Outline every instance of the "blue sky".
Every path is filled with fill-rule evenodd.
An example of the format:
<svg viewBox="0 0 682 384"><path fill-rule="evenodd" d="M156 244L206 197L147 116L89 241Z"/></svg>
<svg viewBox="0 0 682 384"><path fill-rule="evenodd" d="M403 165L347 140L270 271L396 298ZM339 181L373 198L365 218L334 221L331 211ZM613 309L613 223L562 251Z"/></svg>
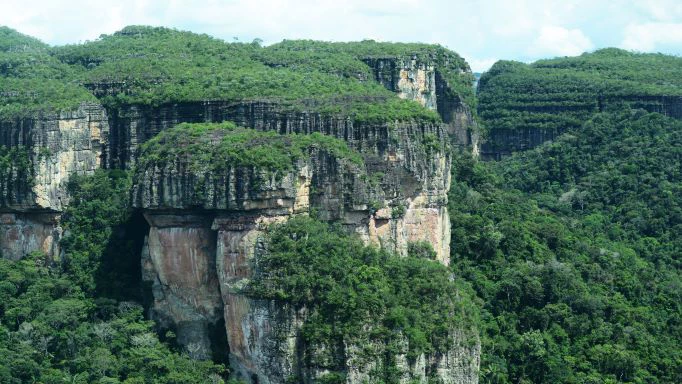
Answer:
<svg viewBox="0 0 682 384"><path fill-rule="evenodd" d="M603 47L613 46L644 52L660 52L682 56L682 0L543 0L474 1L470 0L314 0L200 0L56 0L52 1L26 0L0 0L0 25L6 25L54 45L58 45L95 39L102 34L108 34L132 24L160 25L209 34L227 40L250 41L258 37L267 44L282 40L303 38L336 41L360 40L367 38L383 41L415 41L441 44L465 56L475 72L485 70L498 59L532 61L538 58L575 55Z"/></svg>

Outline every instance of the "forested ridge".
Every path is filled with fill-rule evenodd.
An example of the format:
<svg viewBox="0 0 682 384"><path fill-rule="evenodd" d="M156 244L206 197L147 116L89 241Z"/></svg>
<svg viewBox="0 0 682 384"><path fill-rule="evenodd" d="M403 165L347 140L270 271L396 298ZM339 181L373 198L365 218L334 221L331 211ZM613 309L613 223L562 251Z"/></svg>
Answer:
<svg viewBox="0 0 682 384"><path fill-rule="evenodd" d="M610 105L620 103L657 112L663 112L666 97L682 97L682 58L667 55L635 53L613 48L608 48L574 57L540 60L530 64L511 61L499 61L481 76L478 87L479 113L489 129L508 129L512 130L529 129L565 130L579 127L593 113L601 111Z"/></svg>
<svg viewBox="0 0 682 384"><path fill-rule="evenodd" d="M263 48L257 40L250 43L228 42L205 35L161 27L129 26L111 35L102 35L99 39L81 44L52 47L3 26L0 47L0 79L3 83L3 103L0 113L5 119L40 112L55 112L76 107L80 102L96 100L95 95L105 106L114 107L124 104L149 105L194 101L217 100L245 101L262 100L277 102L283 109L316 111L321 113L349 115L359 120L383 121L416 119L438 122L439 116L411 101L400 99L376 81L364 59L401 57L407 59L420 59L439 63L442 73L458 96L473 103L473 92L470 86L473 78L465 61L453 52L436 45L379 43L370 40L353 43L331 43L307 41L286 41Z"/></svg>
<svg viewBox="0 0 682 384"><path fill-rule="evenodd" d="M361 122L413 121L439 123L442 117L413 101L401 99L373 78L370 60L396 58L434 62L455 96L478 109L477 122L488 130L548 129L563 133L551 142L492 163L480 161L467 150L452 149L452 185L447 199L452 232L450 266L434 263L434 250L428 243L410 243L405 258L367 245L337 224L321 222L313 214L269 227L267 253L260 259L257 273L244 289L252 297L308 309L300 337L315 345L338 346L351 339L386 344L381 383L400 382L394 355L402 347L410 360L422 353L444 353L449 346L448 331L457 326L481 335L480 383L680 383L682 374L682 122L669 112L669 98L682 98L682 58L605 49L575 57L543 60L530 64L501 60L482 76L475 96L468 64L459 55L440 46L409 43L286 41L263 48L259 41L239 43L167 28L133 26L84 44L53 47L5 27L0 27L0 121L9 122L72 110L85 102L99 102L109 109L129 104L146 106L214 100L275 102L285 110L345 116ZM227 360L193 361L171 332L158 333L157 325L143 315L150 288L141 283L140 256L144 218L130 206L132 170L99 170L92 176L73 176L68 184L71 201L62 216L61 254L55 260L35 252L16 262L0 258L0 383L227 383L232 369ZM359 165L365 160L341 140L318 133L296 136L223 124L182 124L169 128L139 147L145 154L137 168L188 157L191 166L223 170L225 163L284 172L312 146ZM5 183L18 173L32 179L35 171L25 147L0 147L0 187L10 200ZM345 383L344 362L332 357L315 362L329 371L319 382Z"/></svg>

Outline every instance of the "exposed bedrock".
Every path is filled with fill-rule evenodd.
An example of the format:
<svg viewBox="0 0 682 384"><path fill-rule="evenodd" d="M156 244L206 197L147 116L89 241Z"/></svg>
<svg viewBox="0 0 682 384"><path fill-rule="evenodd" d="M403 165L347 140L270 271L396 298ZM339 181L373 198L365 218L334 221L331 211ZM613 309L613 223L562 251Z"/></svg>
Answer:
<svg viewBox="0 0 682 384"><path fill-rule="evenodd" d="M347 383L361 383L371 379L374 372L380 372L382 362L361 357L363 348L370 347L380 352L387 346L379 344L368 346L350 339L342 350L332 346L305 346L301 344L300 329L307 316L305 308L297 310L283 303L253 299L241 293L258 264L258 255L268 251L264 236L270 224L283 222L295 214L305 214L315 209L321 217L340 219L349 228L384 246L395 248L395 239L403 237L404 241L431 240L432 230L426 223L441 226L439 214L447 215L443 208L406 208L404 216L390 215L385 207L371 214L368 201L382 196L381 187L369 181L363 168L314 149L309 158L299 161L291 171L279 175L263 170L230 168L201 185L212 186L197 191L195 182L205 175L185 173L177 162L166 167L141 170L135 177L135 204L144 208L151 227L143 263L144 277L153 284L155 317L177 331L179 342L186 335L192 335L185 347L198 358L207 357L211 348L210 330L224 319L231 365L238 376L250 382L267 383L284 383L293 377L310 384L326 373L323 361L341 358L346 363ZM445 383L477 383L479 352L478 336L459 330L453 330L453 348L446 354L422 356L412 363L406 359L407 347L396 358L405 383L415 380L426 383L428 375L440 377ZM304 350L319 364L309 365L300 359ZM413 207L425 205L425 201L414 201ZM440 243L447 242L449 232Z"/></svg>
<svg viewBox="0 0 682 384"><path fill-rule="evenodd" d="M0 144L7 159L0 164L0 172L3 176L0 182L0 209L3 219L0 223L0 247L3 257L17 259L32 251L42 251L53 257L57 252L60 231L58 214L68 204L67 181L72 174L90 174L101 166L101 152L108 133L108 118L104 108L96 104L82 104L77 110L8 121L0 122Z"/></svg>
<svg viewBox="0 0 682 384"><path fill-rule="evenodd" d="M162 131L183 122L191 123L232 121L240 126L262 130L272 130L282 133L304 133L319 132L341 138L347 141L352 148L359 150L374 146L385 146L387 137L385 130L376 130L374 126L355 122L350 117L324 115L317 113L292 111L275 102L263 100L241 101L208 100L197 102L171 103L153 107L149 106L129 105L109 110L111 130L104 153L105 166L111 168L129 168L134 164L138 146ZM470 109L452 89L433 63L410 58L364 59L374 72L376 80L401 98L415 101L427 108L438 112L443 119L444 131L448 134L452 144L470 147L477 152L479 143L478 130Z"/></svg>
<svg viewBox="0 0 682 384"><path fill-rule="evenodd" d="M304 382L313 382L325 373L324 364L310 366L299 360L302 353L299 331L306 317L305 308L297 310L285 304L253 299L240 292L257 266L259 252L266 252L265 234L270 224L286 221L292 215L314 213L323 220L337 221L366 241L405 255L409 242L426 241L432 244L440 262L449 263L450 224L446 207L450 178L450 158L447 147L454 135L461 144L470 145L473 120L470 111L458 98L447 98L446 88L432 66L392 61L374 64L382 85L443 114L445 124L406 122L367 124L344 117L286 111L278 104L265 101L237 102L210 101L147 107L130 106L111 112L112 134L104 155L108 167L129 167L137 162L138 146L163 130L184 122L209 122L232 121L241 126L284 134L318 132L344 140L351 149L362 154L363 165L353 164L316 148L287 171L277 173L253 167L226 167L220 172L191 169L182 159L138 167L134 179L133 204L143 210L151 227L143 260L144 278L152 283L154 296L153 314L165 325L176 329L179 339L195 357L206 358L215 347L211 342L211 330L224 321L231 365L243 380L261 383L282 383L295 376ZM453 329L453 347L447 354L423 356L409 363L403 352L396 357L405 382L427 382L427 376L435 375L446 383L477 383L480 346L476 335ZM362 359L359 341L349 341L341 351L328 346L306 346L320 362L333 355L346 361L347 383L360 383L372 379L372 372L382 371L381 362ZM381 352L385 346L376 344L371 347Z"/></svg>
<svg viewBox="0 0 682 384"><path fill-rule="evenodd" d="M34 250L57 256L60 236L59 217L68 204L67 181L73 174L89 174L100 168L136 170L131 200L150 225L142 252L143 280L151 284L153 300L150 312L162 327L175 329L178 340L194 358L205 359L227 351L233 367L247 380L263 383L280 383L293 376L312 383L325 372L321 365L307 367L299 361L299 329L307 314L281 303L251 299L240 292L256 266L259 252L265 252L264 235L270 224L284 221L293 215L315 213L320 219L339 222L367 242L404 255L410 242L426 241L433 245L439 263L449 263L450 224L447 209L447 194L450 184L450 159L448 144L455 143L476 147L475 127L469 108L451 92L435 66L412 59L384 59L372 65L380 82L403 98L414 100L442 115L443 123L404 122L366 123L347 117L292 110L272 101L206 101L166 104L158 106L125 105L107 110L96 104L83 104L75 111L0 122L0 146L4 146L0 185L0 250L2 257L17 259ZM138 168L139 147L160 132L183 122L217 122L232 121L240 126L283 134L308 134L317 132L338 138L362 156L362 164L354 164L315 147L287 171L273 172L253 167L226 166L220 171L191 169L180 159ZM409 363L401 351L396 358L406 381L424 382L434 371L446 383L476 383L480 347L475 336L453 329L453 348L448 354L423 356ZM371 378L371 371L381 370L380 361L363 361L357 342L348 341L341 351L323 345L312 348L322 362L330 352L347 360L348 383L361 383ZM385 346L373 345L379 352Z"/></svg>

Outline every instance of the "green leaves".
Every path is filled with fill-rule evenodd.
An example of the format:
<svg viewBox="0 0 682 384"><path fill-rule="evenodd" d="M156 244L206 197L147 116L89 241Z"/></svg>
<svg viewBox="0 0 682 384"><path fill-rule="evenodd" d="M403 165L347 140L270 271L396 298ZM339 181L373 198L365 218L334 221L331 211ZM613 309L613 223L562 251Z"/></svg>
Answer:
<svg viewBox="0 0 682 384"><path fill-rule="evenodd" d="M659 115L626 109L621 111L597 114L580 128L547 144L496 163L478 163L464 155L456 155L453 168L454 184L450 191L449 206L452 222L452 262L455 272L470 282L483 302L482 381L496 383L521 382L545 383L568 382L631 382L664 383L680 381L682 329L677 320L682 314L679 298L680 264L677 256L682 252L681 193L672 192L682 185L680 155L682 126L679 121Z"/></svg>
<svg viewBox="0 0 682 384"><path fill-rule="evenodd" d="M445 352L450 345L450 338L454 329L467 328L476 324L474 306L468 302L469 292L452 276L447 267L422 257L424 246L413 248L421 254L402 258L362 244L360 240L345 233L342 229L304 217L294 217L284 224L271 228L268 238L268 252L259 257L254 278L244 291L253 297L276 300L291 303L298 308L305 307L309 314L303 327L302 334L309 350L322 345L332 346L357 341L362 348L364 339L391 349L406 337L408 358L413 359L423 353ZM335 360L332 369L343 370L345 362ZM371 357L380 360L387 357L380 355ZM389 355L388 366L392 364Z"/></svg>

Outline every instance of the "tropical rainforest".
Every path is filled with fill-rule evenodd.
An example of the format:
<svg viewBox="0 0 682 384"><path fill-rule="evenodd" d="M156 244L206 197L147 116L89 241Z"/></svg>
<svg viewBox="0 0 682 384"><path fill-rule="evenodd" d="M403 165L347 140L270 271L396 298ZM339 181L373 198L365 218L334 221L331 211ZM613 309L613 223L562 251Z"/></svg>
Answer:
<svg viewBox="0 0 682 384"><path fill-rule="evenodd" d="M479 382L486 383L682 383L682 112L675 112L682 100L682 58L605 49L575 57L542 60L529 64L501 60L482 76L475 92L472 73L460 55L440 46L407 43L287 41L265 47L258 43L227 43L209 36L163 28L133 26L84 44L52 47L4 26L0 30L0 132L23 118L72 109L84 102L98 102L110 109L128 104L155 106L190 101L223 100L263 100L277 103L287 110L336 115L369 124L403 121L442 124L442 116L414 101L401 99L373 76L371 60L402 57L433 62L452 94L468 106L484 140L498 130L548 129L559 132L555 140L495 161L483 161L461 146L448 147L452 178L447 204L451 229L450 265L434 262L434 250L429 243L411 243L405 257L363 243L357 236L312 214L273 225L267 237L268 253L259 262L259 271L244 289L250 296L309 309L302 338L329 344L367 333L397 348L398 328L409 344L407 358L447 351L449 325L463 324L478 330L481 348ZM142 214L131 205L130 191L135 170L105 169L69 178L70 201L61 217L61 253L55 260L35 251L16 261L0 257L0 383L228 383L231 370L229 359L195 360L184 351L172 330L163 331L145 314L149 303L140 268ZM192 164L232 164L287 172L310 146L324 149L357 165L364 159L341 140L321 134L288 135L223 124L180 124L165 130L143 145L144 161L170 160L197 152ZM3 208L13 201L9 179L36 177L26 146L0 147L0 184ZM330 372L321 382L346 383L344 373ZM388 370L381 375L384 383L400 383L398 373ZM373 312L377 326L369 331L361 319Z"/></svg>

